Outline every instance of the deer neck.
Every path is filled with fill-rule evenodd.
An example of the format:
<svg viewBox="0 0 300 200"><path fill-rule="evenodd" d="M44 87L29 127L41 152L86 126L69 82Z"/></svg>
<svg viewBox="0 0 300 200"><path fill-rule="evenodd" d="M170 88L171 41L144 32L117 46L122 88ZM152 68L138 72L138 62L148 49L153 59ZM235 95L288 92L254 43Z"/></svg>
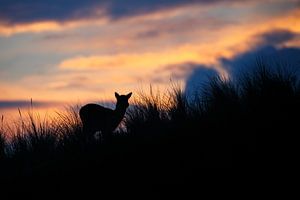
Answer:
<svg viewBox="0 0 300 200"><path fill-rule="evenodd" d="M124 117L126 110L126 108L122 108L116 107L115 111L114 109L114 113L116 117L116 118L121 119Z"/></svg>

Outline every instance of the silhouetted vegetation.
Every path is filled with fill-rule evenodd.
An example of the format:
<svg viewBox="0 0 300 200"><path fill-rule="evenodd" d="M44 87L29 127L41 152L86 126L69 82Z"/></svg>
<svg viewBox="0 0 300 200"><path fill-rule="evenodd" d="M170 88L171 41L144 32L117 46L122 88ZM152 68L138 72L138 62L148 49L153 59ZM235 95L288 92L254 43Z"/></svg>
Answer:
<svg viewBox="0 0 300 200"><path fill-rule="evenodd" d="M273 168L288 165L295 162L297 145L295 138L299 130L300 93L299 80L295 73L280 68L276 70L269 68L263 62L259 62L255 70L229 80L221 77L213 77L196 91L195 97L187 97L180 88L174 87L168 92L161 93L151 90L150 95L146 95L142 93L135 94L135 101L128 111L121 128L114 132L110 143L103 143L100 137L92 139L83 133L77 109L73 109L69 113L59 114L59 118L52 123L36 120L31 113L28 123L23 122L19 125L16 133L11 140L6 139L3 134L4 130L0 130L0 172L1 180L6 182L6 187L25 192L39 191L46 192L60 191L75 194L86 190L90 194L107 194L121 197L132 192L143 199L147 197L154 197L153 188L176 189L175 185L190 184L194 182L206 184L204 177L207 169L216 168L221 168L253 171L261 167Z"/></svg>

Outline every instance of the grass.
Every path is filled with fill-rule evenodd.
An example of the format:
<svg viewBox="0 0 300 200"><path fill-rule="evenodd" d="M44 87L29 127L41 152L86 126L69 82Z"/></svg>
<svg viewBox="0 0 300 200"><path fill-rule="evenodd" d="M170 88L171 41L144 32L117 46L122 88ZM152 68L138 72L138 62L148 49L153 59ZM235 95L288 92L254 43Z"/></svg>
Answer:
<svg viewBox="0 0 300 200"><path fill-rule="evenodd" d="M170 91L161 93L150 88L150 96L140 92L134 103L127 112L122 127L114 133L111 143L103 143L98 139L90 139L83 134L77 108L72 109L65 113L59 113L57 118L50 123L42 120L30 113L28 121L23 120L17 127L16 133L10 141L5 136L3 128L0 129L0 172L1 180L7 180L7 186L21 189L28 192L33 187L40 191L45 191L44 184L56 191L73 191L79 190L112 192L118 189L126 193L133 189L138 193L150 192L148 185L166 184L167 185L197 182L199 177L203 178L205 170L219 168L242 170L254 170L260 167L280 167L292 163L297 154L295 140L300 108L300 95L299 78L292 72L270 70L265 64L259 63L256 69L233 80L226 80L216 76L197 90L198 97L190 100L179 87L172 87ZM95 185L90 183L96 181Z"/></svg>

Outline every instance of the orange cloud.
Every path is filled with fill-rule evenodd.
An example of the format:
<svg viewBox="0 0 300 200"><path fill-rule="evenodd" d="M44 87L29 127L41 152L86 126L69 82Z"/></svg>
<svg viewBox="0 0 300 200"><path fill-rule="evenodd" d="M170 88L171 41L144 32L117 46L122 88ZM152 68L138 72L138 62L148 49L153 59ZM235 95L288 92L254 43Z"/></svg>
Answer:
<svg viewBox="0 0 300 200"><path fill-rule="evenodd" d="M300 32L300 10L296 10L282 16L260 21L254 21L246 23L239 23L232 25L225 25L224 27L220 27L217 32L204 32L202 35L206 37L197 36L198 32L194 30L189 36L191 37L190 41L186 43L177 44L177 46L165 46L163 49L155 51L149 51L145 50L138 52L138 48L134 53L118 53L110 55L102 55L78 56L66 59L59 63L59 67L63 69L71 69L75 70L90 69L124 68L129 69L137 69L148 70L166 65L170 65L185 62L195 62L207 64L216 64L216 58L221 57L227 57L229 58L250 48L256 45L258 41L255 41L254 36L274 29L284 29L296 32ZM145 42L146 41L124 37L126 38L115 38L132 51L130 47L133 44L139 44L139 48L144 48ZM160 35L156 35L154 43L164 43L165 38L160 38ZM86 45L94 45L90 43ZM177 38L171 38L175 40Z"/></svg>
<svg viewBox="0 0 300 200"><path fill-rule="evenodd" d="M56 22L52 21L47 21L49 22L38 22L27 24L6 25L0 25L0 35L6 36L10 36L14 34L28 32L32 32L37 33L45 31L57 31L62 30L62 25Z"/></svg>
<svg viewBox="0 0 300 200"><path fill-rule="evenodd" d="M92 20L85 20L69 21L65 22L49 21L41 21L29 23L17 24L1 24L0 22L0 36L4 36L8 37L13 35L15 34L26 33L30 32L31 33L36 33L49 32L47 31L53 32L62 31L74 28L78 28L84 26L97 25L101 25L107 22L107 20L103 18L102 19Z"/></svg>
<svg viewBox="0 0 300 200"><path fill-rule="evenodd" d="M156 66L161 66L166 65L172 63L176 63L190 60L199 59L200 55L194 52L183 52L180 50L170 51L152 53L130 54L122 54L106 56L92 56L82 57L84 56L68 59L60 63L59 66L64 69L90 69L113 68L122 68L124 67L130 69L136 69L140 68L147 69L152 68Z"/></svg>

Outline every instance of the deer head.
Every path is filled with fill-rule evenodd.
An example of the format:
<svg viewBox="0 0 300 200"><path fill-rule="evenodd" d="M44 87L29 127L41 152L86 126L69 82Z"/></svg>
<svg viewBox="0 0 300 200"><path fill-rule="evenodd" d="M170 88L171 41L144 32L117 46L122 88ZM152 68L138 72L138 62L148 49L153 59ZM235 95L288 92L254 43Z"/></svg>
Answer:
<svg viewBox="0 0 300 200"><path fill-rule="evenodd" d="M126 110L129 105L128 101L132 94L132 92L131 92L126 95L120 95L116 92L115 91L115 96L117 100L116 109L117 110Z"/></svg>

